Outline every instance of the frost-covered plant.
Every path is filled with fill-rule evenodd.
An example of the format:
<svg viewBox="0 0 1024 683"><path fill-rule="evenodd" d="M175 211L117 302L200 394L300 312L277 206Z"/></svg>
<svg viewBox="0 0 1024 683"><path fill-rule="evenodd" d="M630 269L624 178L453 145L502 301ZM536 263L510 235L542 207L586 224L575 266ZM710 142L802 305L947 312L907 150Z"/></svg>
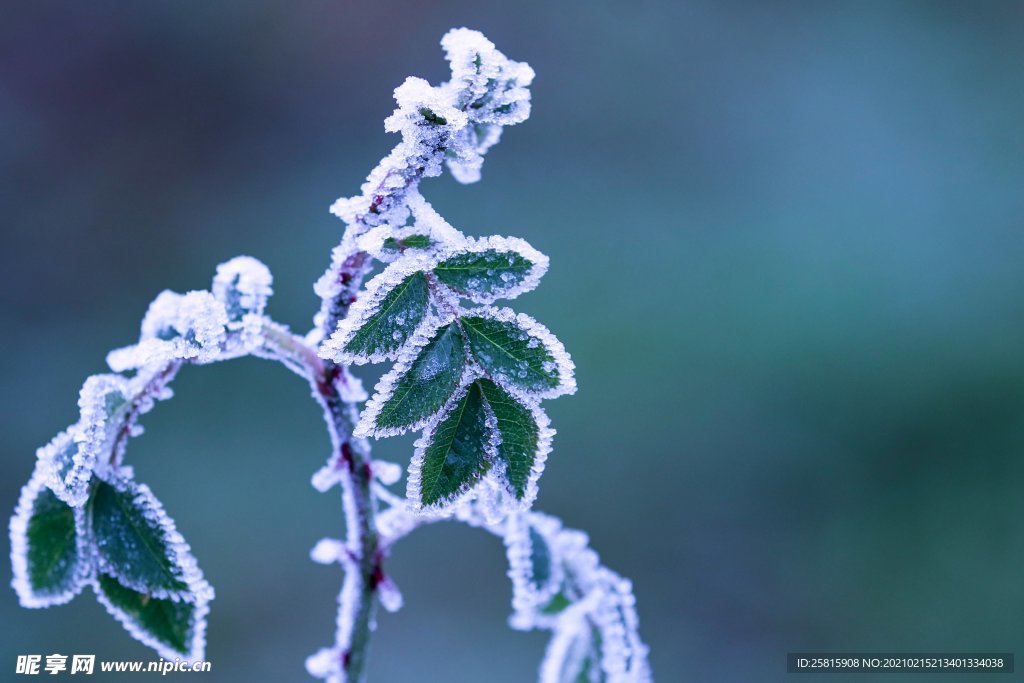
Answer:
<svg viewBox="0 0 1024 683"><path fill-rule="evenodd" d="M485 152L498 141L503 127L524 121L530 113L531 67L508 59L479 32L456 28L442 39L453 77L439 87L411 77L394 92L398 107L384 124L403 139L370 174L359 196L337 201L331 209L347 226L316 291L323 301L312 331L299 337L264 313L273 286L270 271L253 257L239 257L218 266L210 290L160 293L145 314L138 343L112 351L106 359L113 373L88 377L79 395L80 419L43 447L10 523L14 588L26 608L67 603L87 585L130 634L168 659L198 660L204 657L206 618L213 594L186 542L147 485L138 482L124 459L128 439L143 433L139 418L172 394L169 385L183 365L200 365L247 355L279 361L308 381L323 411L333 447L326 464L311 479L320 492L340 485L347 526L345 540L322 539L311 552L315 562L340 564L344 572L334 643L306 659L308 673L331 682L364 680L367 647L378 601L389 612L401 608L402 597L383 565L392 545L422 524L453 518L503 538L513 587L513 628L551 630L552 636L539 674L542 681L649 681L646 646L640 641L631 583L601 565L583 532L563 528L559 520L531 509L554 433L540 401L576 391L573 362L555 335L529 316L493 304L535 288L548 266L548 259L521 239L496 236L469 238L444 221L419 194L420 180L441 174L445 164L460 183L477 182ZM401 478L400 466L371 458L368 439L421 431L409 466L405 498L388 489ZM393 362L362 410L357 406L368 398L351 365ZM363 284L378 263L380 272Z"/></svg>

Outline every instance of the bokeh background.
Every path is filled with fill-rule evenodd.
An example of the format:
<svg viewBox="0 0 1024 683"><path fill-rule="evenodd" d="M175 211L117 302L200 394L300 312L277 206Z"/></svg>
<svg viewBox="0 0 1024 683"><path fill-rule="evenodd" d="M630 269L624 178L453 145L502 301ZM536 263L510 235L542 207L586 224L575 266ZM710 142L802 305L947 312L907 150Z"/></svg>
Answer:
<svg viewBox="0 0 1024 683"><path fill-rule="evenodd" d="M87 374L103 371L106 350L133 341L145 306L160 289L205 288L217 263L242 252L264 259L276 276L272 315L305 330L317 303L311 290L343 228L326 210L335 197L354 194L369 169L397 140L382 131L394 88L410 73L441 81L447 72L437 40L451 26L479 27L508 54L535 67L534 116L491 151L477 186L431 179L423 192L453 224L471 234L520 234L551 257L552 267L541 288L516 302L559 334L577 361L580 392L547 405L558 433L537 506L587 530L606 564L635 580L644 637L659 681L779 681L790 650L1024 650L1024 230L1024 5L1014 2L527 2L6 2L0 22L0 316L1 508L7 515L32 467L34 449L75 419L77 390ZM303 658L331 639L338 570L309 562L309 547L343 528L337 496L313 491L308 478L326 457L327 441L306 386L275 365L243 360L184 371L174 385L178 397L151 412L128 457L176 518L217 590L209 630L210 681L304 681ZM372 681L524 681L533 679L546 638L507 629L510 593L501 544L480 532L450 524L424 529L399 546L389 564L408 603L399 614L381 616L371 664ZM0 592L0 678L12 677L16 653L95 653L102 659L152 659L86 593L69 605L39 612L18 609L13 591ZM377 445L379 457L407 463L412 440L394 439Z"/></svg>

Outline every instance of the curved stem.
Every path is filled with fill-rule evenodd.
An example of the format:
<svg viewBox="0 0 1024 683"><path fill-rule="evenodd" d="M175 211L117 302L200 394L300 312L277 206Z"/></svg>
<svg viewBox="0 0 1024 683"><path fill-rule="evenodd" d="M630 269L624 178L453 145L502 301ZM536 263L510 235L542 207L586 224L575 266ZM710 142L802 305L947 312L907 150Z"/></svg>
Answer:
<svg viewBox="0 0 1024 683"><path fill-rule="evenodd" d="M339 666L346 674L345 680L354 683L364 680L368 648L376 603L374 599L382 575L380 542L375 520L376 501L372 488L373 477L369 446L365 440L354 438L352 432L358 417L358 411L354 403L346 399L348 382L352 381L345 367L322 359L303 340L277 324L266 324L263 331L268 353L264 354L280 361L310 382L314 397L322 407L332 446L332 462L341 485L346 522L346 549L348 557L344 564L346 576L339 605L337 642Z"/></svg>

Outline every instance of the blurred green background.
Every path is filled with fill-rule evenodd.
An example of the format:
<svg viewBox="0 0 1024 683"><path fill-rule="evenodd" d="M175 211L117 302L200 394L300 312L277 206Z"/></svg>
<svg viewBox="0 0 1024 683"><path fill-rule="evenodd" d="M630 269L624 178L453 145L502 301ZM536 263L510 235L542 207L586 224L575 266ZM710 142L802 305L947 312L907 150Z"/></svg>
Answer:
<svg viewBox="0 0 1024 683"><path fill-rule="evenodd" d="M393 2L246 2L211 3L7 2L0 25L0 320L2 324L0 506L6 515L32 468L34 449L76 418L76 392L87 374L103 371L106 350L133 341L147 304L160 289L206 288L216 263L243 252L265 260L276 276L272 315L303 330L318 304L311 290L343 228L326 210L335 197L355 194L368 170L398 139L382 132L393 89L410 73L441 81L447 72L437 40L452 25L482 29L506 53L535 67L534 116L490 152L477 186L432 179L423 192L449 221L470 234L518 234L551 256L552 267L541 288L515 303L561 336L578 365L579 394L547 404L558 433L537 506L588 532L606 563L635 581L642 627L659 681L779 681L790 650L1019 650L1024 629L1024 314L1024 4L1017 2ZM208 628L213 681L304 680L303 658L331 640L339 572L308 561L312 544L343 529L338 499L308 486L329 445L305 385L274 364L245 360L182 372L175 398L149 414L128 458L177 520L218 592ZM501 544L483 533L451 524L425 529L399 546L388 565L407 597L401 613L381 616L370 667L374 681L530 681L546 638L507 629L510 592ZM0 678L12 678L16 653L96 653L100 659L153 659L85 594L66 607L27 612L7 589L0 593ZM379 443L378 456L407 463L411 438Z"/></svg>

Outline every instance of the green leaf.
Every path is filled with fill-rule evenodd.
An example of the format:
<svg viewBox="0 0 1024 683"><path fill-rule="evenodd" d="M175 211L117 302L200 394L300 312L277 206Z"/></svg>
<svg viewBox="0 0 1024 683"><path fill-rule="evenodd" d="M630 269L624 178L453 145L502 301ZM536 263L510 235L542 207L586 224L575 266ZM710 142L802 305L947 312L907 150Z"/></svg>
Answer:
<svg viewBox="0 0 1024 683"><path fill-rule="evenodd" d="M563 393L564 378L560 376L560 367L547 345L553 340L543 338L527 330L523 322L526 316L515 317L508 315L497 317L471 315L462 318L461 322L473 356L492 379L506 386L513 386L525 391L547 396Z"/></svg>
<svg viewBox="0 0 1024 683"><path fill-rule="evenodd" d="M560 613L572 604L572 601L566 596L564 592L559 591L549 602L540 609L540 613L547 615L555 615Z"/></svg>
<svg viewBox="0 0 1024 683"><path fill-rule="evenodd" d="M403 251L407 249L422 249L431 247L434 243L429 236L415 234L398 240L391 236L383 240L383 249L390 251Z"/></svg>
<svg viewBox="0 0 1024 683"><path fill-rule="evenodd" d="M497 449L497 456L505 465L505 476L516 498L521 501L527 496L529 483L533 466L540 446L540 431L532 411L499 386L487 379L480 379L479 383L485 398L496 420L497 428L501 436L501 442Z"/></svg>
<svg viewBox="0 0 1024 683"><path fill-rule="evenodd" d="M187 601L156 598L123 586L115 578L101 573L97 579L97 595L107 608L135 638L155 648L164 656L191 658L197 653L190 652L197 625L196 621L197 605Z"/></svg>
<svg viewBox="0 0 1024 683"><path fill-rule="evenodd" d="M389 358L402 347L426 315L429 295L426 277L418 271L408 276L392 288L384 295L375 311L363 319L353 321L356 328L348 334L341 347L351 358L376 362Z"/></svg>
<svg viewBox="0 0 1024 683"><path fill-rule="evenodd" d="M394 382L392 391L374 400L374 405L367 407L366 416L381 433L414 427L440 411L458 388L466 363L463 336L457 324L451 324L439 328L406 369L398 365L393 372L397 377L384 380Z"/></svg>
<svg viewBox="0 0 1024 683"><path fill-rule="evenodd" d="M184 570L179 561L179 550L184 541L168 538L173 534L177 536L173 525L147 487L125 480L118 480L115 484L99 481L91 499L91 526L99 555L100 569L117 577L122 584L135 590L159 597L179 597L188 594L190 588L185 579Z"/></svg>
<svg viewBox="0 0 1024 683"><path fill-rule="evenodd" d="M437 114L430 109L425 107L421 107L419 112L424 118L427 123L434 125L446 125L447 121L445 118Z"/></svg>
<svg viewBox="0 0 1024 683"><path fill-rule="evenodd" d="M419 469L419 503L428 506L450 501L471 487L490 467L488 455L490 433L482 392L477 384L473 383L427 438L427 444L421 454Z"/></svg>
<svg viewBox="0 0 1024 683"><path fill-rule="evenodd" d="M18 506L10 524L14 586L24 607L43 607L67 602L77 594L88 579L89 561L77 533L76 511L56 496L50 489L43 485L43 470L37 469L29 483L24 487Z"/></svg>
<svg viewBox="0 0 1024 683"><path fill-rule="evenodd" d="M509 297L513 293L519 294L518 288L526 282L536 264L517 250L488 248L480 251L472 251L455 255L441 262L432 270L439 280L460 294L480 303L486 303L503 296Z"/></svg>
<svg viewBox="0 0 1024 683"><path fill-rule="evenodd" d="M108 421L113 421L119 413L126 412L130 405L128 400L121 391L115 390L105 394L103 399Z"/></svg>

